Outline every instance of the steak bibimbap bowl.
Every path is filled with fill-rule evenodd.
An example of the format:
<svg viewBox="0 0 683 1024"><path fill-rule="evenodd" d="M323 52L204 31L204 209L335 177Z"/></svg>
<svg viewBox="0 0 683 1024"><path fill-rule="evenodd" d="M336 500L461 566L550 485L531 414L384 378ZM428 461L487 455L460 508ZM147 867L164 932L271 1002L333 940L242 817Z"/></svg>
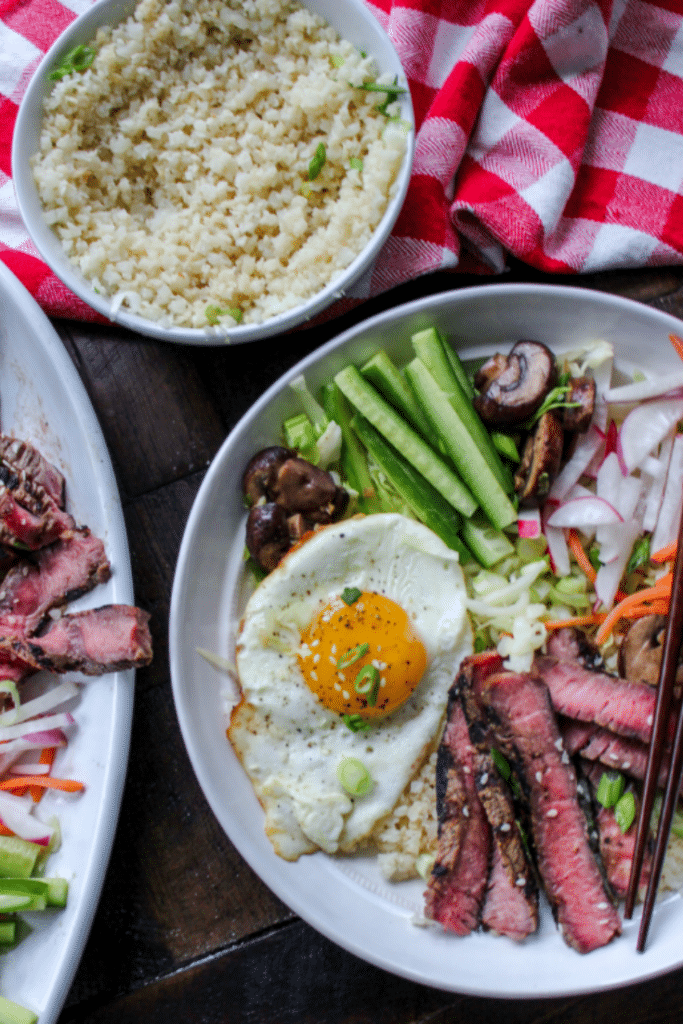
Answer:
<svg viewBox="0 0 683 1024"><path fill-rule="evenodd" d="M255 870L296 912L347 949L386 969L437 987L486 995L557 995L622 985L679 965L681 850L675 822L662 884L663 914L645 954L635 954L635 921L623 921L620 909L628 874L656 685L681 500L679 464L683 377L677 320L631 302L576 289L519 285L469 289L414 302L356 327L295 366L238 424L212 465L192 511L180 553L171 611L171 674L181 729L201 785L226 832Z"/></svg>

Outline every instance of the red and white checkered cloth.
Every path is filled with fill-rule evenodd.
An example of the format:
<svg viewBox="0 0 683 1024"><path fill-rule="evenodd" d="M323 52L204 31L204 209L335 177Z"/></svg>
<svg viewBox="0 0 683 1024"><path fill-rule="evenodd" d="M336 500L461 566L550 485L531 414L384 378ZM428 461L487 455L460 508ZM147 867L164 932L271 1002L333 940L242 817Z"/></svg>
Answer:
<svg viewBox="0 0 683 1024"><path fill-rule="evenodd" d="M410 85L418 126L414 172L403 211L371 274L355 287L357 300L436 269L501 273L507 252L542 270L564 273L593 272L609 268L683 264L683 0L445 0L366 0L396 45ZM100 319L49 273L30 243L16 209L10 170L11 136L19 102L33 70L52 41L89 4L89 0L0 0L0 255L51 315Z"/></svg>

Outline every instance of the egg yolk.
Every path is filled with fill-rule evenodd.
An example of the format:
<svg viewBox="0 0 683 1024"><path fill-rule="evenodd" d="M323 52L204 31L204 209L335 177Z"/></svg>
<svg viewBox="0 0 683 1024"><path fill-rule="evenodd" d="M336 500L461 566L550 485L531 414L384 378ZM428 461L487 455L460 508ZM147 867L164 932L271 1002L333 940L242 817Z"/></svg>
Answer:
<svg viewBox="0 0 683 1024"><path fill-rule="evenodd" d="M391 599L376 593L364 592L350 605L339 599L327 604L303 633L298 659L306 683L327 709L342 715L358 714L367 719L385 716L403 704L421 680L427 664L426 652L405 611Z"/></svg>

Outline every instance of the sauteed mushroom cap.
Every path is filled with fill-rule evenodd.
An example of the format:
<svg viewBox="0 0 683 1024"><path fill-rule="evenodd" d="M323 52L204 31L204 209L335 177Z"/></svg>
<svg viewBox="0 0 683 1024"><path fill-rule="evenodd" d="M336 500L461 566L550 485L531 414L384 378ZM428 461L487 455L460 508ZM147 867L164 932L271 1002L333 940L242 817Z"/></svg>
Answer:
<svg viewBox="0 0 683 1024"><path fill-rule="evenodd" d="M534 431L527 439L520 464L515 475L515 488L521 502L532 498L544 498L547 494L551 484L557 474L561 462L564 440L564 432L558 417L552 412L546 412L539 420Z"/></svg>
<svg viewBox="0 0 683 1024"><path fill-rule="evenodd" d="M268 573L273 570L290 547L290 537L287 513L273 501L254 506L249 512L246 528L246 546L253 559Z"/></svg>
<svg viewBox="0 0 683 1024"><path fill-rule="evenodd" d="M247 465L242 478L242 487L244 495L249 503L255 505L264 498L270 502L274 499L278 473L281 467L287 460L296 455L296 451L280 446L272 446L261 450L254 455Z"/></svg>
<svg viewBox="0 0 683 1024"><path fill-rule="evenodd" d="M634 621L623 639L619 652L619 673L627 680L645 682L655 687L658 683L663 650L664 635L666 626L666 617L661 615L648 615ZM683 665L679 664L676 676L677 685L683 683Z"/></svg>
<svg viewBox="0 0 683 1024"><path fill-rule="evenodd" d="M529 340L516 342L506 359L496 354L482 366L475 377L475 385L481 392L474 399L475 408L486 425L494 427L521 424L536 412L551 388L555 385L557 377L554 355L543 343Z"/></svg>

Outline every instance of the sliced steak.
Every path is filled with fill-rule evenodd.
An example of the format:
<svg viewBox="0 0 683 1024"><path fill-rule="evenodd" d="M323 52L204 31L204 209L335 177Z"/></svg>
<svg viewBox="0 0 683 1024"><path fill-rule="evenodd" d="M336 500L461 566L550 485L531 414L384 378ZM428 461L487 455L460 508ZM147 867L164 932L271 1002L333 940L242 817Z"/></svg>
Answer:
<svg viewBox="0 0 683 1024"><path fill-rule="evenodd" d="M531 674L504 672L487 677L481 689L481 696L495 723L497 736L506 756L516 764L529 803L532 834L540 872L544 886L565 941L577 951L584 953L605 945L620 933L620 920L607 892L589 844L586 821L578 802L576 774L570 759L564 750L546 686Z"/></svg>
<svg viewBox="0 0 683 1024"><path fill-rule="evenodd" d="M425 915L450 931L465 936L478 927L488 877L491 839L489 826L475 784L475 751L470 742L467 725L460 701L455 697L449 699L448 718L438 753L436 776L438 826L438 851L425 894Z"/></svg>
<svg viewBox="0 0 683 1024"><path fill-rule="evenodd" d="M82 595L110 577L110 565L106 557L103 543L86 528L80 528L66 538L37 551L34 562L25 561L8 572L0 588L0 636L26 636L38 630L51 609L62 606Z"/></svg>
<svg viewBox="0 0 683 1024"><path fill-rule="evenodd" d="M519 941L535 931L538 925L538 885L521 838L511 790L496 768L491 755L491 748L496 746L496 739L478 695L479 690L489 675L503 666L500 658L483 660L475 658L464 660L453 690L459 695L466 717L470 738L475 747L475 782L492 834L492 849L491 868L482 913L482 924L488 929Z"/></svg>
<svg viewBox="0 0 683 1024"><path fill-rule="evenodd" d="M99 608L66 615L57 620L39 637L34 637L25 643L31 654L42 667L58 672L74 670L89 675L100 675L108 672L142 667L150 663L152 656L152 643L149 628L149 615L139 608L123 605L108 605Z"/></svg>
<svg viewBox="0 0 683 1024"><path fill-rule="evenodd" d="M56 504L43 488L38 486L32 491L26 491L18 486L19 480L4 464L0 461L0 543L11 546L18 545L32 551L52 543L61 537L67 536L76 528L73 518Z"/></svg>
<svg viewBox="0 0 683 1024"><path fill-rule="evenodd" d="M566 627L551 632L546 643L546 650L548 655L559 660L580 662L587 669L599 671L604 668L604 661L598 648L590 642L582 630L572 627Z"/></svg>
<svg viewBox="0 0 683 1024"><path fill-rule="evenodd" d="M653 688L643 683L629 682L602 673L589 670L578 663L545 656L537 656L534 660L533 671L547 686L553 706L558 714L584 722L591 722L624 736L648 743L654 716L656 694Z"/></svg>
<svg viewBox="0 0 683 1024"><path fill-rule="evenodd" d="M30 481L29 487L41 486L59 508L65 508L65 481L63 476L30 442L7 435L0 435L0 460L16 475L19 480Z"/></svg>

